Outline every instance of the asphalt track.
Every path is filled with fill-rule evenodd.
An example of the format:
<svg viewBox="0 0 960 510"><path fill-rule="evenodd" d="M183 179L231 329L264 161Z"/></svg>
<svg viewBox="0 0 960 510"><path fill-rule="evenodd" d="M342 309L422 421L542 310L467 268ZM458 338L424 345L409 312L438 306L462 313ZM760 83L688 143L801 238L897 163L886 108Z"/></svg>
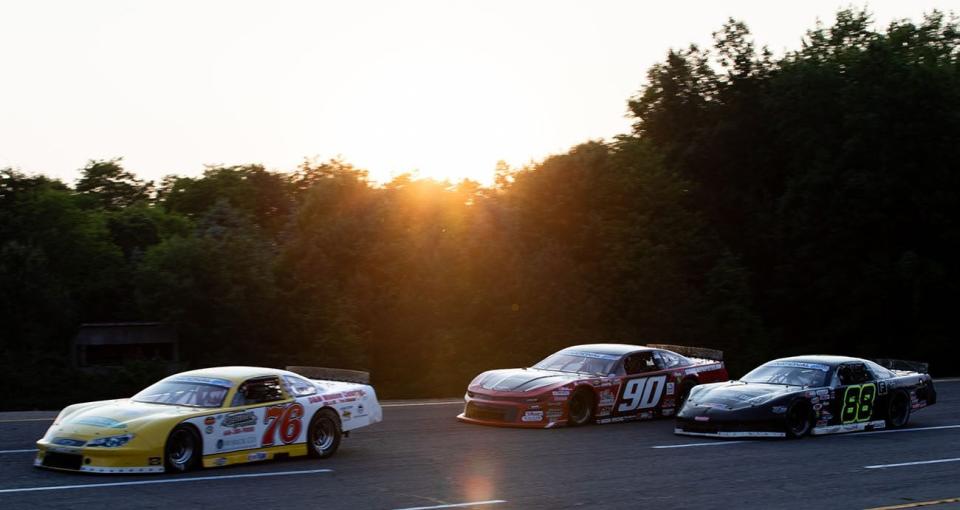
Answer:
<svg viewBox="0 0 960 510"><path fill-rule="evenodd" d="M295 508L354 509L473 508L488 510L543 508L775 508L858 509L882 507L947 509L960 507L960 381L937 383L939 404L914 414L909 427L901 431L810 437L800 440L727 441L674 436L672 420L549 430L508 429L468 425L454 420L462 404L439 402L394 402L385 407L383 423L354 432L331 460L295 459L199 471L185 475L86 475L33 469L33 443L47 428L53 413L0 413L0 509L17 508Z"/></svg>

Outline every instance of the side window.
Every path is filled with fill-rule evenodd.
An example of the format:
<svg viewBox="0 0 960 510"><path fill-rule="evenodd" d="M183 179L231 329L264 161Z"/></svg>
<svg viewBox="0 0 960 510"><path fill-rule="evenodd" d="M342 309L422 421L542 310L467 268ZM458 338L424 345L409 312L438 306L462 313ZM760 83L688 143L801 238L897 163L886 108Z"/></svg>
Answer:
<svg viewBox="0 0 960 510"><path fill-rule="evenodd" d="M629 375L659 370L659 369L651 351L644 351L629 355L624 361L624 369L627 375Z"/></svg>
<svg viewBox="0 0 960 510"><path fill-rule="evenodd" d="M299 377L291 376L284 376L284 379L287 385L289 392L295 397L317 394L317 390L316 386L306 380Z"/></svg>
<svg viewBox="0 0 960 510"><path fill-rule="evenodd" d="M262 377L260 378L250 379L241 384L236 393L232 403L233 406L241 406L272 402L282 400L283 396L280 381L278 377Z"/></svg>
<svg viewBox="0 0 960 510"><path fill-rule="evenodd" d="M837 375L841 385L854 385L863 383L872 380L872 377L870 373L862 363L855 363L842 365L838 368Z"/></svg>

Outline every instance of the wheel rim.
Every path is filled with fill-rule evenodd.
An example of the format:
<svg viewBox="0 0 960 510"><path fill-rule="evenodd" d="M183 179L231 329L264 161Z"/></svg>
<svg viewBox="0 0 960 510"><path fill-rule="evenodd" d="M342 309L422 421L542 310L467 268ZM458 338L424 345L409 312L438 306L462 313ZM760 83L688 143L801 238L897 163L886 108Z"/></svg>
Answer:
<svg viewBox="0 0 960 510"><path fill-rule="evenodd" d="M316 423L313 436L312 444L314 449L320 454L324 453L331 448L335 440L335 426L329 418L321 418Z"/></svg>
<svg viewBox="0 0 960 510"><path fill-rule="evenodd" d="M891 406L891 420L894 426L902 426L906 420L906 415L908 410L907 399L901 395L893 399Z"/></svg>
<svg viewBox="0 0 960 510"><path fill-rule="evenodd" d="M181 466L187 465L193 457L195 449L194 439L191 433L183 428L174 432L170 440L170 447L168 451L168 457L171 463Z"/></svg>
<svg viewBox="0 0 960 510"><path fill-rule="evenodd" d="M791 432L795 435L798 436L805 434L809 426L809 421L805 413L805 410L801 404L791 407L788 416L788 421Z"/></svg>
<svg viewBox="0 0 960 510"><path fill-rule="evenodd" d="M583 423L588 417L589 410L585 398L583 398L582 394L578 394L571 402L570 407L570 412L571 420L577 423Z"/></svg>

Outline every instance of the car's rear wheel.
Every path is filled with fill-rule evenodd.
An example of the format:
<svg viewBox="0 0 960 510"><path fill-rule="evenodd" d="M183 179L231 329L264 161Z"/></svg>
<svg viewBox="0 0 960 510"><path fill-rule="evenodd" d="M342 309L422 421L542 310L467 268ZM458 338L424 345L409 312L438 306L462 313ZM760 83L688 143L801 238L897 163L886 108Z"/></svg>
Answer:
<svg viewBox="0 0 960 510"><path fill-rule="evenodd" d="M202 454L201 440L196 430L188 425L178 425L170 434L166 442L164 456L166 469L171 472L186 472L198 467Z"/></svg>
<svg viewBox="0 0 960 510"><path fill-rule="evenodd" d="M342 436L341 423L338 415L332 410L328 408L324 408L317 412L311 421L308 431L308 453L311 457L320 458L326 458L332 456L338 449Z"/></svg>
<svg viewBox="0 0 960 510"><path fill-rule="evenodd" d="M798 400L790 404L785 414L786 426L786 434L788 438L800 438L809 433L812 428L812 410L810 406L806 401Z"/></svg>
<svg viewBox="0 0 960 510"><path fill-rule="evenodd" d="M905 391L899 390L892 394L889 400L886 422L887 427L892 428L899 428L905 426L908 422L911 414L910 399Z"/></svg>
<svg viewBox="0 0 960 510"><path fill-rule="evenodd" d="M594 408L594 398L591 391L585 389L581 389L574 392L569 401L569 413L568 424L571 426L580 426L588 424L593 420Z"/></svg>

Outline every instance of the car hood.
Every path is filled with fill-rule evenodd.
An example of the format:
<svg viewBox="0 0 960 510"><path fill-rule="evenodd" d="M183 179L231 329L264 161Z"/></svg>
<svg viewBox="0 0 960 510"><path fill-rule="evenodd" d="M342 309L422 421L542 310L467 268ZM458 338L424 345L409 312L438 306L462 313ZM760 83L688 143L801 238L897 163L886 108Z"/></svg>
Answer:
<svg viewBox="0 0 960 510"><path fill-rule="evenodd" d="M694 392L689 396L689 404L701 407L711 407L732 410L753 407L768 403L780 397L790 395L803 390L804 387L762 383L748 383L740 381L729 381L729 382L710 384L696 387Z"/></svg>
<svg viewBox="0 0 960 510"><path fill-rule="evenodd" d="M590 376L583 374L526 368L519 368L515 369L506 369L489 371L481 374L471 383L470 388L491 391L514 392L528 392L566 383Z"/></svg>
<svg viewBox="0 0 960 510"><path fill-rule="evenodd" d="M128 399L120 399L73 405L64 409L50 430L57 435L66 435L79 438L89 438L101 436L119 435L136 431L148 424L167 419L183 420L192 416L214 413L221 409L210 409L136 402Z"/></svg>

